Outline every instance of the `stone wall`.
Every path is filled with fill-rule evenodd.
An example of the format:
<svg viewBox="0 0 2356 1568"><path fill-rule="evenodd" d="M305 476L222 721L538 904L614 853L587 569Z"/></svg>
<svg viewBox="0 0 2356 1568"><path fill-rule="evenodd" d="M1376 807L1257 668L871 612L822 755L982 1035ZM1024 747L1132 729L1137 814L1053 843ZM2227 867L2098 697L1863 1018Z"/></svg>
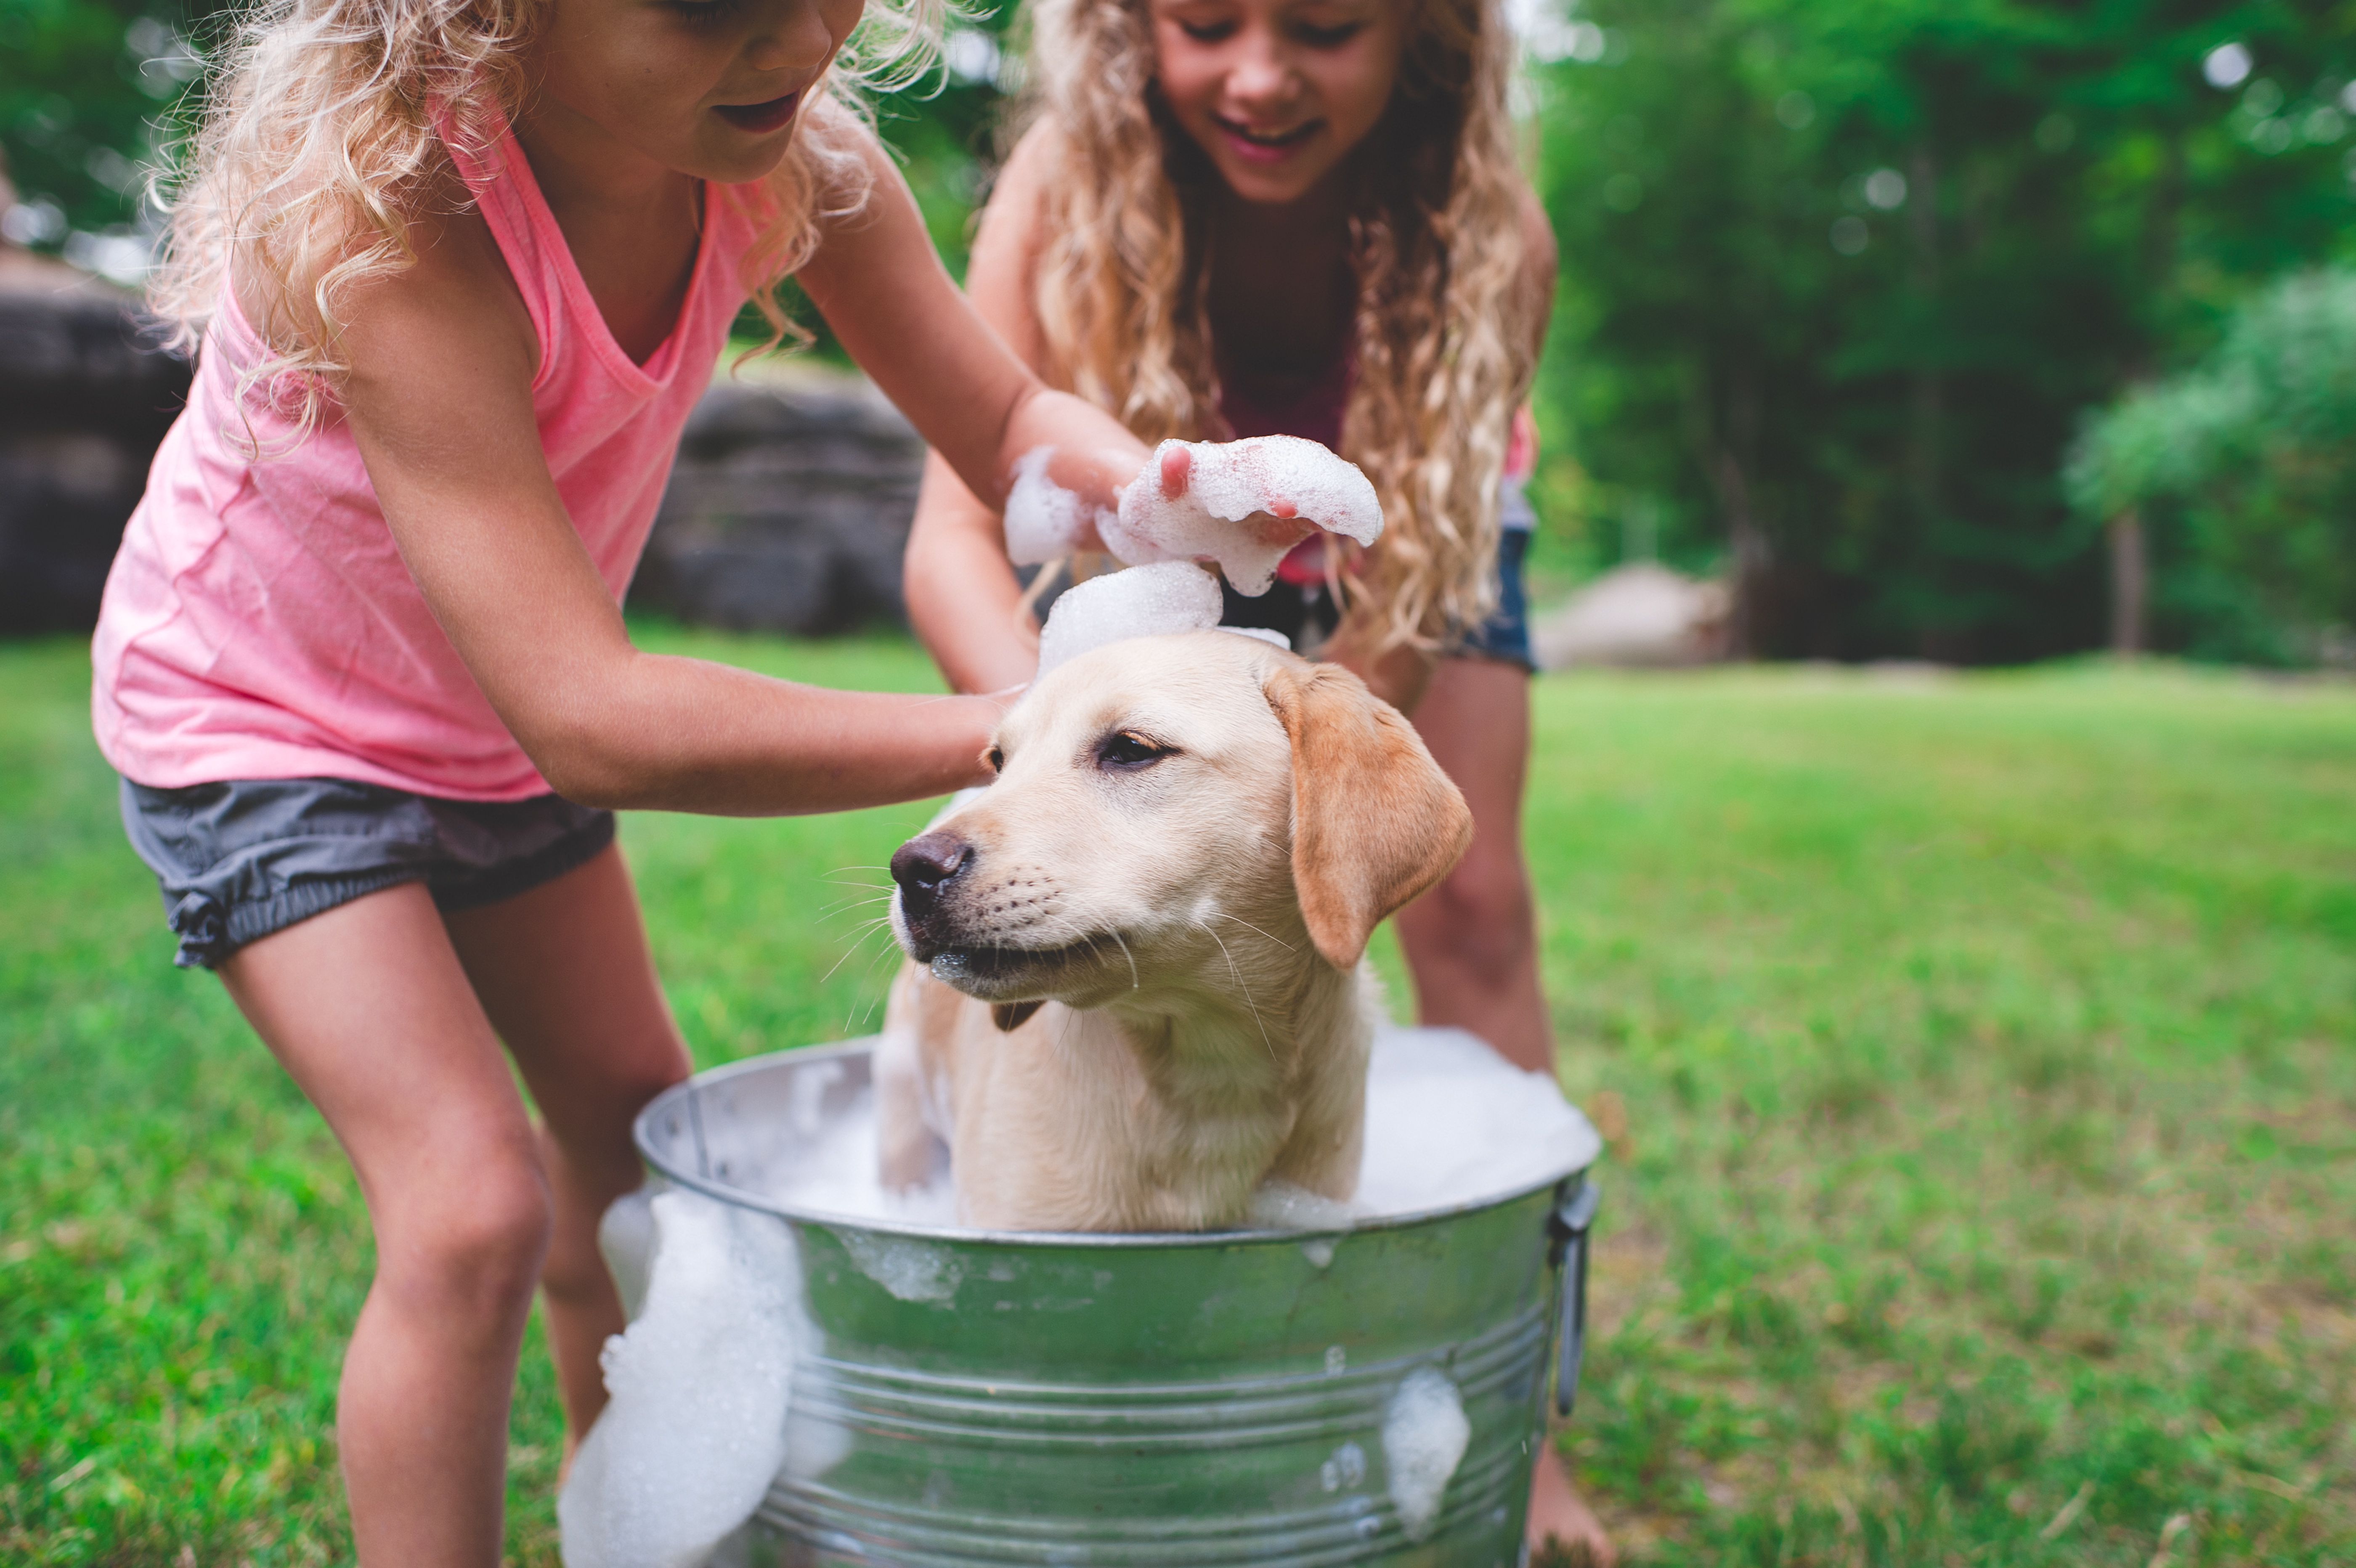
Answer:
<svg viewBox="0 0 2356 1568"><path fill-rule="evenodd" d="M630 603L701 625L823 636L905 618L900 571L924 461L925 446L902 417L861 381L809 374L776 381L719 381L693 412Z"/></svg>
<svg viewBox="0 0 2356 1568"><path fill-rule="evenodd" d="M134 315L130 298L57 263L0 248L0 635L88 628L93 624L103 583L124 525L144 489L153 453L185 395L189 372L186 362L155 350Z"/></svg>

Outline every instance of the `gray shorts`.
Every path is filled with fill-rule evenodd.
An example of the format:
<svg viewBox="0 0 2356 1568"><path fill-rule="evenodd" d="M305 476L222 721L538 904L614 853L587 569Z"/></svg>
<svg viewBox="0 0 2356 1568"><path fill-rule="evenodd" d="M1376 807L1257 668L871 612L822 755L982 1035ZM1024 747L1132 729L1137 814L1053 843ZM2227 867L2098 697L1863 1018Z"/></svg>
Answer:
<svg viewBox="0 0 2356 1568"><path fill-rule="evenodd" d="M514 897L584 865L614 841L614 816L549 795L509 803L449 800L335 778L231 781L156 789L124 779L121 790L121 811L132 845L158 878L169 925L178 938L177 965L214 969L242 946L337 906L402 883L423 880L443 911L475 908Z"/></svg>

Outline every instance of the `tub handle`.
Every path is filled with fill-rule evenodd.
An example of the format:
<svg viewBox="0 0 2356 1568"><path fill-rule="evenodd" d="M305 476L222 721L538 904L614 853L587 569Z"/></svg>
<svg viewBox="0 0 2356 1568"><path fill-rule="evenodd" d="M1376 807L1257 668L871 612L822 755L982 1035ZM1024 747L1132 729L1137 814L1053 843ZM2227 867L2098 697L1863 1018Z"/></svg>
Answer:
<svg viewBox="0 0 2356 1568"><path fill-rule="evenodd" d="M1569 1417L1574 1410L1585 1348L1589 1232L1600 1203L1599 1187L1591 1178L1582 1178L1579 1186L1560 1197L1549 1221L1566 1266L1559 1313L1555 1405L1558 1417Z"/></svg>

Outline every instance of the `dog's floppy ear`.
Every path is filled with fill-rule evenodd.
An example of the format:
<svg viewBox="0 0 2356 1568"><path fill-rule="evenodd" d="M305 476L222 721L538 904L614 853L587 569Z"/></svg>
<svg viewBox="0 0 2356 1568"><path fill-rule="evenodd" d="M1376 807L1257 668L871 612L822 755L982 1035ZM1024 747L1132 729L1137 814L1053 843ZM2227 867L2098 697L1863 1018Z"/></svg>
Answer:
<svg viewBox="0 0 2356 1568"><path fill-rule="evenodd" d="M1344 969L1358 961L1376 925L1440 879L1462 854L1472 836L1471 814L1456 787L1434 762L1414 728L1396 709L1376 698L1356 676L1336 666L1282 663L1267 674L1262 688L1290 737L1293 777L1292 870L1307 929L1321 956Z"/></svg>

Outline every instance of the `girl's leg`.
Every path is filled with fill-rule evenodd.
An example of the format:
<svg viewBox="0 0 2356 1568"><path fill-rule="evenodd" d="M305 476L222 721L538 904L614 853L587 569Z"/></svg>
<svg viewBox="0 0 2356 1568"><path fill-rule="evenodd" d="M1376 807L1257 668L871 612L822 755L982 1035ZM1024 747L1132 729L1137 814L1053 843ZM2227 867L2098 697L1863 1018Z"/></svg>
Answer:
<svg viewBox="0 0 2356 1568"><path fill-rule="evenodd" d="M1539 982L1534 897L1522 847L1520 820L1530 746L1529 677L1517 667L1491 660L1465 658L1439 660L1413 721L1434 757L1464 794L1475 824L1472 844L1451 875L1397 917L1402 945L1416 983L1422 1024L1460 1026L1487 1041L1517 1066L1554 1073L1554 1042ZM1565 1462L1550 1442L1543 1446L1535 1470L1526 1532L1536 1563L1549 1541L1596 1568L1606 1568L1617 1559L1608 1535L1573 1487Z"/></svg>
<svg viewBox="0 0 2356 1568"><path fill-rule="evenodd" d="M690 1071L687 1052L659 990L633 888L617 846L563 876L503 902L446 916L451 939L492 1024L514 1057L541 1113L540 1148L553 1203L554 1230L542 1278L545 1318L567 1419L567 1460L606 1400L597 1357L607 1337L624 1327L623 1309L596 1245L596 1227L607 1205L639 1184L643 1173L629 1133L633 1117L652 1097Z"/></svg>
<svg viewBox="0 0 2356 1568"><path fill-rule="evenodd" d="M231 997L335 1131L356 1171L376 1237L377 1272L347 1350L338 1399L338 1435L358 1558L368 1568L487 1568L500 1558L509 1410L519 1344L551 1230L551 1203L530 1126L495 1036L423 886L411 883L362 897L259 940L234 955L220 971Z"/></svg>
<svg viewBox="0 0 2356 1568"><path fill-rule="evenodd" d="M1530 744L1529 677L1517 666L1476 657L1440 660L1413 719L1439 766L1458 784L1471 810L1475 832L1466 854L1446 879L1397 916L1398 929L1417 990L1422 1024L1464 1027L1525 1069L1555 1071L1552 1035L1539 983L1534 897L1522 848L1520 819Z"/></svg>

